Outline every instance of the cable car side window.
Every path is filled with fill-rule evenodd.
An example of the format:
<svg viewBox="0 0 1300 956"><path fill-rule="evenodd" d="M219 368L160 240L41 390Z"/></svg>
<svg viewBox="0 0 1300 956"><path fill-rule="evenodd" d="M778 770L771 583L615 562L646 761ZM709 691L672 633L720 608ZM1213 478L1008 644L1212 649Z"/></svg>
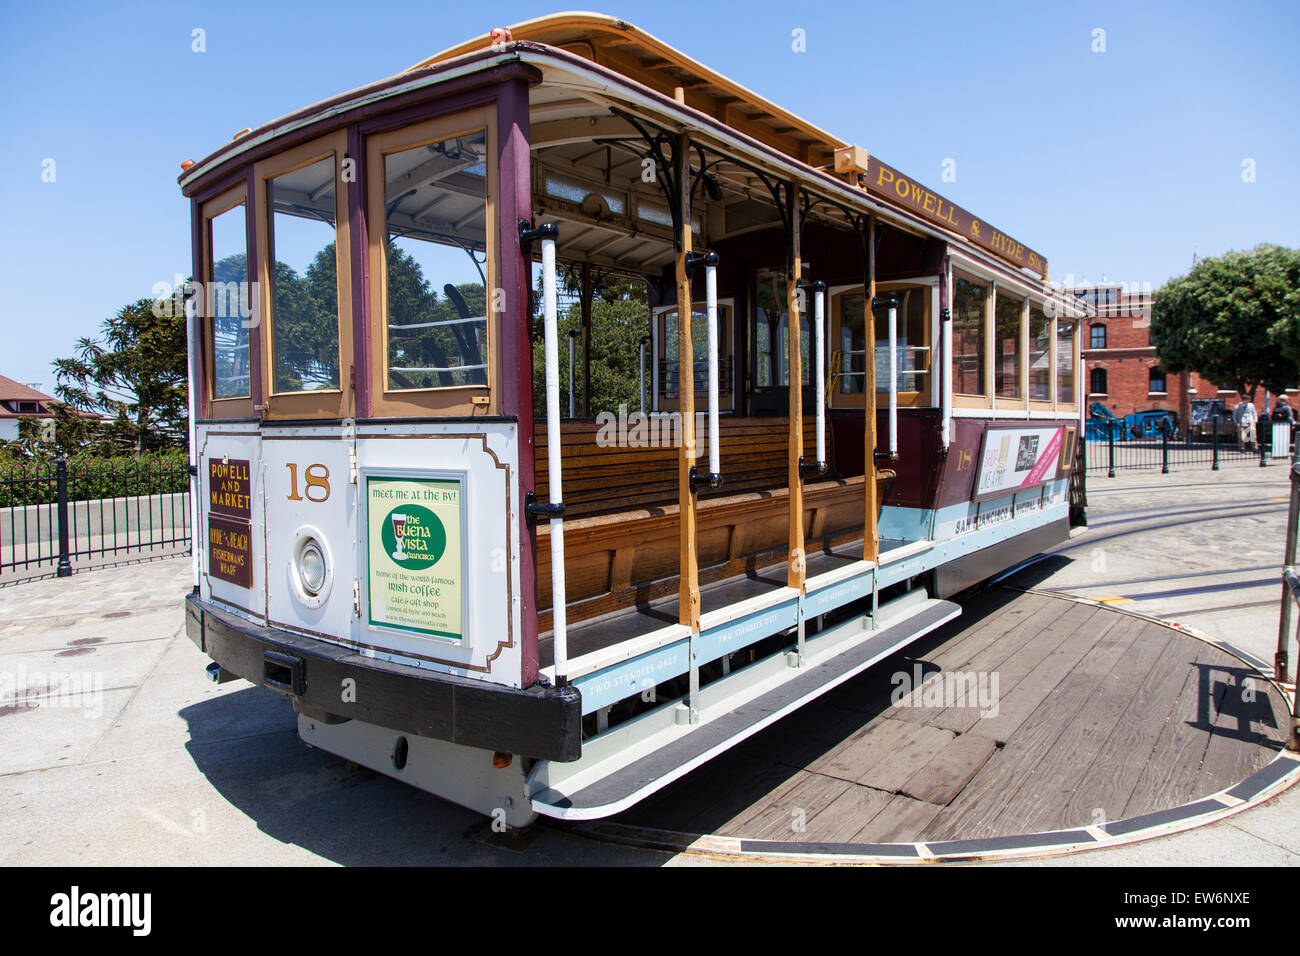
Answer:
<svg viewBox="0 0 1300 956"><path fill-rule="evenodd" d="M204 304L210 323L212 374L211 397L217 399L247 398L251 395L249 333L251 325L251 304L248 285L247 226L245 202L241 199L238 203L208 219L207 285Z"/></svg>
<svg viewBox="0 0 1300 956"><path fill-rule="evenodd" d="M1031 305L1029 316L1029 397L1031 401L1052 402L1051 386L1052 330L1052 322L1038 305Z"/></svg>
<svg viewBox="0 0 1300 956"><path fill-rule="evenodd" d="M489 382L487 286L488 265L487 130L480 129L384 154L383 163L385 216L386 386L389 391L484 386Z"/></svg>
<svg viewBox="0 0 1300 956"><path fill-rule="evenodd" d="M1076 402L1075 385L1075 322L1058 317L1056 347L1057 361L1057 405L1071 405Z"/></svg>
<svg viewBox="0 0 1300 956"><path fill-rule="evenodd" d="M994 328L994 365L996 398L1022 398L1021 379L1021 362L1023 355L1022 321L1023 317L1023 302L1000 291L996 293Z"/></svg>
<svg viewBox="0 0 1300 956"><path fill-rule="evenodd" d="M985 361L987 344L985 314L988 286L956 276L953 282L952 337L953 346L952 365L953 392L961 395L984 396L988 394Z"/></svg>

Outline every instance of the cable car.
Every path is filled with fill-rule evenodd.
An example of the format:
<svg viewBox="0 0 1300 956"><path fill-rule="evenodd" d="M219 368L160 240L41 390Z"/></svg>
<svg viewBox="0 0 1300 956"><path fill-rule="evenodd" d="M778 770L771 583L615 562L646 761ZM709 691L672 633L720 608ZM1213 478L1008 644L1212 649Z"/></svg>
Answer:
<svg viewBox="0 0 1300 956"><path fill-rule="evenodd" d="M492 31L384 79L242 133L179 177L192 208L191 427L195 571L186 624L217 682L241 678L291 698L305 742L520 827L538 816L590 820L619 812L960 614L952 595L1068 537L1082 404L1079 328L1089 306L1050 282L1046 258L857 146L838 139L619 19L563 13Z"/></svg>

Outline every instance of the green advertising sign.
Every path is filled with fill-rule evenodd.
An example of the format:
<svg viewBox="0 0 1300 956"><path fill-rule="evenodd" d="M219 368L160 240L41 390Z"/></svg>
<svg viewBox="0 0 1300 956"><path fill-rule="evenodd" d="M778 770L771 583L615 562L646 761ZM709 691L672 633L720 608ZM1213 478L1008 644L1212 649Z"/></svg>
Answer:
<svg viewBox="0 0 1300 956"><path fill-rule="evenodd" d="M370 476L366 477L369 624L462 640L462 489L459 480L424 478Z"/></svg>

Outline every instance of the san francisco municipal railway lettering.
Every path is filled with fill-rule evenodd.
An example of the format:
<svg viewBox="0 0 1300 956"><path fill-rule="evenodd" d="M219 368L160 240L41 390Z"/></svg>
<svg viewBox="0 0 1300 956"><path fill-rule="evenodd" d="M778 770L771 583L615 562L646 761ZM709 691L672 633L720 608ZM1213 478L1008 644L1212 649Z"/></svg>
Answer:
<svg viewBox="0 0 1300 956"><path fill-rule="evenodd" d="M208 478L209 512L246 520L251 520L251 494L250 461L233 459L208 459Z"/></svg>
<svg viewBox="0 0 1300 956"><path fill-rule="evenodd" d="M208 522L208 569L210 575L243 588L251 588L252 561L251 552L251 531L248 523L234 521L210 514Z"/></svg>

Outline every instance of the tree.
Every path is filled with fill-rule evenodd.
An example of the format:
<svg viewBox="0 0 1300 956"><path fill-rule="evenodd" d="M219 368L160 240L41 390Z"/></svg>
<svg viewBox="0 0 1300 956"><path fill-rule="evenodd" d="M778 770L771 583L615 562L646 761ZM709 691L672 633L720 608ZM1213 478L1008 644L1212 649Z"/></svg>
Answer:
<svg viewBox="0 0 1300 956"><path fill-rule="evenodd" d="M1300 372L1300 251L1266 244L1247 252L1235 252L1199 261L1188 275L1172 279L1156 294L1149 334L1165 372L1193 371L1221 386L1232 385L1251 402L1259 385L1276 393L1298 384Z"/></svg>
<svg viewBox="0 0 1300 956"><path fill-rule="evenodd" d="M607 411L617 413L619 405L626 405L631 412L640 408L640 339L649 332L649 309L646 282L642 279L614 272L598 272L595 278L591 309L591 392L589 408L592 415ZM567 416L567 399L569 383L569 331L581 329L580 281L574 270L559 270L557 274L557 337L562 416ZM541 278L538 274L533 297L533 368L534 416L545 418L545 367ZM581 409L582 371L578 367L576 377L577 407ZM575 360L581 361L581 341L575 347Z"/></svg>
<svg viewBox="0 0 1300 956"><path fill-rule="evenodd" d="M100 337L79 339L74 356L55 360L56 394L71 410L96 413L108 420L100 427L100 437L121 448L140 452L171 446L184 446L187 435L187 356L184 306L179 293L167 308L156 308L154 300L144 298L129 304L102 322Z"/></svg>

